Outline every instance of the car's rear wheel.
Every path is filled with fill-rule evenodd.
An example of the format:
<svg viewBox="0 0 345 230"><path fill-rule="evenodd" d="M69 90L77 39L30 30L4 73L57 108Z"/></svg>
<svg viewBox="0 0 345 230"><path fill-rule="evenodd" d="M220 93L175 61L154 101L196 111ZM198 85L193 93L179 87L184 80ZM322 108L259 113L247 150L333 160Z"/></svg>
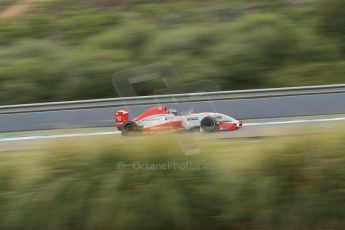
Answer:
<svg viewBox="0 0 345 230"><path fill-rule="evenodd" d="M125 122L124 122L121 128L122 135L134 134L135 133L139 132L140 130L139 126L134 122L132 121L127 121Z"/></svg>
<svg viewBox="0 0 345 230"><path fill-rule="evenodd" d="M201 120L201 127L204 132L213 132L217 130L218 128L218 123L216 119L212 117L206 117Z"/></svg>

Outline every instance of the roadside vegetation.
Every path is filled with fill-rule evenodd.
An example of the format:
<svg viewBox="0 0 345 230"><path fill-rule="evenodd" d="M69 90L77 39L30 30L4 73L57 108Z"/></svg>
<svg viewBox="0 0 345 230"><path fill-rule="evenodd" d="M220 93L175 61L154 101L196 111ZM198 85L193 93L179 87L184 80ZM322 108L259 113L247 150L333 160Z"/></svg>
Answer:
<svg viewBox="0 0 345 230"><path fill-rule="evenodd" d="M0 104L8 104L116 97L117 94L111 83L115 72L158 62L169 63L175 67L185 82L195 82L199 80L213 80L219 84L222 90L340 83L344 83L345 69L345 20L344 15L345 5L343 0L318 1L269 0L259 1L240 0L192 1L161 1L153 0L141 1L79 0L75 1L63 0L38 0L28 1L27 6L11 17L0 19ZM21 1L7 0L0 3L0 14L14 4L19 5ZM139 94L150 94L147 84L138 87Z"/></svg>
<svg viewBox="0 0 345 230"><path fill-rule="evenodd" d="M0 153L0 229L201 229L343 229L345 217L345 168L345 132L335 134L324 134L316 136L284 137L263 139L211 140L195 139L195 144L199 147L200 153L196 155L186 156L175 136L160 136L161 141L157 142L155 136L108 139L86 139L53 142L49 149L35 152ZM165 169L158 165L173 163L177 165ZM143 164L155 165L156 169ZM138 163L144 165L140 169ZM193 162L195 166L187 166Z"/></svg>

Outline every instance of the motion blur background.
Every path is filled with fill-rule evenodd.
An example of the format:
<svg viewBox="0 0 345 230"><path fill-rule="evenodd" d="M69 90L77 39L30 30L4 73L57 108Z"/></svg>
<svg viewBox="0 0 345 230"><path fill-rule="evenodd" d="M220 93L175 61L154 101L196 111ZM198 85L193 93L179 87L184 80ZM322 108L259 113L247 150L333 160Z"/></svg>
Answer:
<svg viewBox="0 0 345 230"><path fill-rule="evenodd" d="M215 81L225 90L325 84L344 82L345 68L345 1L341 0L318 1L314 0L188 0L181 1L153 0L0 0L0 105L9 104L117 97L110 80L115 72L158 62L171 63L187 83L208 78ZM138 86L138 95L152 94L146 85ZM161 82L152 82L151 88L161 88Z"/></svg>
<svg viewBox="0 0 345 230"><path fill-rule="evenodd" d="M113 127L85 130L62 126L70 129L0 133L0 229L221 229L345 229L345 138L343 114L327 114L327 122L314 121L315 126L306 126L307 118L291 117L296 123L289 126L272 125L268 130L265 125L272 120L246 122L260 125L265 132L263 136L254 126L245 126L236 132L246 131L250 136L199 134L184 133L183 140L174 135L122 137L114 134ZM213 80L224 90L345 83L345 0L74 0L0 0L0 105L114 97L118 96L111 82L115 72L162 62L174 66L186 83ZM131 167L137 162L160 165L174 162L178 164L207 164L220 167L197 169L138 170ZM137 95L151 95L153 90L164 88L164 84L158 80L136 86ZM21 127L21 122L42 122L39 116L30 120L24 115L7 113L1 116ZM185 156L181 140L198 148L199 155ZM67 134L97 134L112 131L105 135L82 137ZM56 133L66 137L46 140L46 136ZM344 93L335 94L340 104ZM44 116L51 116L55 111L51 111ZM284 123L286 118L275 118ZM42 114L34 111L28 115Z"/></svg>

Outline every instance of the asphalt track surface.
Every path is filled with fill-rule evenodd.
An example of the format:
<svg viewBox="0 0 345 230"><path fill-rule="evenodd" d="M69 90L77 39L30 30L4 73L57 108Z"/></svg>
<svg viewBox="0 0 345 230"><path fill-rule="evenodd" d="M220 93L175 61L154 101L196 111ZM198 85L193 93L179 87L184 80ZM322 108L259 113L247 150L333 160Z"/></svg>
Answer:
<svg viewBox="0 0 345 230"><path fill-rule="evenodd" d="M250 119L271 118L292 117L296 116L341 114L345 114L345 93L332 93L330 94L300 95L296 96L273 97L244 99L191 102L165 104L170 108L175 108L182 113L189 112L220 112L242 120ZM138 106L104 108L82 109L77 109L57 111L37 112L30 112L10 114L0 114L0 132L8 132L23 131L78 128L95 127L112 127L114 122L113 113L125 107L129 109L130 113L134 116L140 113L152 105L136 105Z"/></svg>
<svg viewBox="0 0 345 230"><path fill-rule="evenodd" d="M230 132L221 132L209 133L197 132L193 134L198 137L231 139L234 138L255 138L284 135L295 135L316 134L334 132L345 127L345 114L336 115L305 117L301 117L270 119L245 120L244 127L238 130ZM106 128L69 130L56 130L28 132L24 132L4 133L0 134L0 151L11 151L26 150L43 149L47 146L49 146L50 140L63 139L68 139L72 140L90 137L111 138L129 138L120 136L120 132L111 127Z"/></svg>

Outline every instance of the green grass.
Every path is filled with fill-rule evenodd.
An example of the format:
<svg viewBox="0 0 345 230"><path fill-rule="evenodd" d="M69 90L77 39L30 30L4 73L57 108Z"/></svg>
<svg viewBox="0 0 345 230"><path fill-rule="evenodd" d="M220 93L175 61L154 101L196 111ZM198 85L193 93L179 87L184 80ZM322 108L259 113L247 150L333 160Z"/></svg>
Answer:
<svg viewBox="0 0 345 230"><path fill-rule="evenodd" d="M50 149L33 152L4 153L0 155L0 229L198 229L250 229L254 228L273 229L339 229L344 225L345 173L344 165L345 161L345 132L334 134L325 134L317 136L288 137L248 140L228 140L182 139L190 136L182 136L181 140L199 148L200 154L187 157L182 150L179 140L173 135L159 136L159 143L156 136L120 138L89 138L77 140L52 142ZM138 162L157 166L170 163L169 169L138 169ZM123 163L127 166L123 171L116 167ZM180 167L193 162L194 168ZM175 162L175 168L170 164Z"/></svg>

